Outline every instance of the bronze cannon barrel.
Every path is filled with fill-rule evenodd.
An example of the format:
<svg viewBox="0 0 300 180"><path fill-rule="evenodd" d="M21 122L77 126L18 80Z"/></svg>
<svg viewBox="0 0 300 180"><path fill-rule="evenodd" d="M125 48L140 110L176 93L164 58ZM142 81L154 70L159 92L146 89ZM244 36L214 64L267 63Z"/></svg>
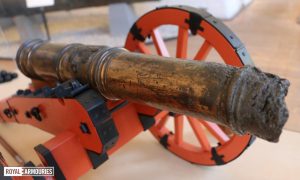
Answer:
<svg viewBox="0 0 300 180"><path fill-rule="evenodd" d="M18 51L16 59L19 69L27 76L33 79L62 82L71 79L76 79L96 89L106 98L111 100L126 99L134 102L146 104L150 106L196 117L200 117L226 126L239 134L249 133L270 141L277 142L283 127L288 118L288 112L284 101L289 85L288 81L272 74L265 73L254 67L246 66L241 68L210 62L199 62L129 52L121 48L110 48L103 46L88 46L79 44L61 45L53 44L38 40L34 40L23 44Z"/></svg>

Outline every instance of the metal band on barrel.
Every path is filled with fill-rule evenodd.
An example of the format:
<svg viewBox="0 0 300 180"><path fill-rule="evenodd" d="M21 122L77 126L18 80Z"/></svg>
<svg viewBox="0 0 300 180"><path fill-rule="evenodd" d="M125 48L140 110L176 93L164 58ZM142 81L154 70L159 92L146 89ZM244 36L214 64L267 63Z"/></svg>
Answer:
<svg viewBox="0 0 300 180"><path fill-rule="evenodd" d="M101 53L99 59L97 59L97 66L95 66L100 68L96 69L94 76L94 80L97 87L97 88L104 97L111 100L116 100L120 99L116 97L109 91L111 90L107 89L107 82L106 77L107 73L107 69L113 57L119 54L120 53L128 51L122 48L111 48L104 50L100 50Z"/></svg>

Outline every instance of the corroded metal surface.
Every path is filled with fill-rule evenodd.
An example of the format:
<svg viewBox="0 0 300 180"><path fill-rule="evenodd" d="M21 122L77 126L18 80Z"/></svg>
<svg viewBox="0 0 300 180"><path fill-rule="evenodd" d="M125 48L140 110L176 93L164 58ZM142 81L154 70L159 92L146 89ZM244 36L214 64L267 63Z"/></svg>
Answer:
<svg viewBox="0 0 300 180"><path fill-rule="evenodd" d="M290 82L275 75L261 72L258 68L248 66L240 68L214 63L185 60L133 53L120 48L110 48L102 46L86 46L78 44L62 45L49 44L42 41L32 41L24 44L19 50L17 56L17 63L21 71L30 78L51 81L63 81L75 78L84 83L88 83L97 90L105 97L112 100L125 99L178 113L206 119L229 127L238 134L250 133L269 141L277 142L288 116L288 112L284 100Z"/></svg>

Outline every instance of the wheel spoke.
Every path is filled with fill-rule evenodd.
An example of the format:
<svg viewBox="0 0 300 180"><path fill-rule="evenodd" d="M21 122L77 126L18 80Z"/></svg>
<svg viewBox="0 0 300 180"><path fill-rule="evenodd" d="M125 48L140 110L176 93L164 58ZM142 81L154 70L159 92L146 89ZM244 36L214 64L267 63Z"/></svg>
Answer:
<svg viewBox="0 0 300 180"><path fill-rule="evenodd" d="M151 53L150 49L146 46L144 42L140 42L137 44L138 50L142 53L147 54L151 54Z"/></svg>
<svg viewBox="0 0 300 180"><path fill-rule="evenodd" d="M175 143L177 144L181 144L183 141L183 119L184 121L183 115L179 115L177 116L176 116L174 120L175 126Z"/></svg>
<svg viewBox="0 0 300 180"><path fill-rule="evenodd" d="M167 122L169 118L169 116L166 116L162 118L158 123L156 127L160 130L161 128L162 130L163 125L164 127Z"/></svg>
<svg viewBox="0 0 300 180"><path fill-rule="evenodd" d="M196 136L196 137L204 150L206 151L210 151L211 150L211 146L208 139L207 139L206 135L197 119L193 118L188 116L189 117L187 117L190 124Z"/></svg>
<svg viewBox="0 0 300 180"><path fill-rule="evenodd" d="M157 51L157 53L161 56L170 57L169 53L162 37L158 29L156 29L152 31L151 36Z"/></svg>
<svg viewBox="0 0 300 180"><path fill-rule="evenodd" d="M162 111L156 115L155 118L157 120L159 120L163 118L169 114L169 111Z"/></svg>
<svg viewBox="0 0 300 180"><path fill-rule="evenodd" d="M187 54L188 38L188 29L186 29L179 27L178 32L177 46L176 55L177 58L185 58L183 59L187 58Z"/></svg>
<svg viewBox="0 0 300 180"><path fill-rule="evenodd" d="M222 144L223 144L228 141L229 141L230 138L227 135L217 124L210 122L202 120L200 120L201 124L203 124L210 133Z"/></svg>
<svg viewBox="0 0 300 180"><path fill-rule="evenodd" d="M212 49L212 45L206 40L205 40L201 47L194 58L194 60L205 60L207 56L211 50Z"/></svg>

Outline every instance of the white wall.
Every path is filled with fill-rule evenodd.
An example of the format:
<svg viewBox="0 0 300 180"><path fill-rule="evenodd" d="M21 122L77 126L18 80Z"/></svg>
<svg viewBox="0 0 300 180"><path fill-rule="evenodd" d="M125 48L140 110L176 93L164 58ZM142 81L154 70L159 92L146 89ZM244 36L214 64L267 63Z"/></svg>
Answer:
<svg viewBox="0 0 300 180"><path fill-rule="evenodd" d="M218 18L223 19L230 19L234 17L241 9L251 3L252 0L162 0L158 2L156 2L136 3L134 6L136 11L138 15L141 15L155 8L155 7L167 5L169 6L174 5L187 5L195 7L199 7L207 9L211 14Z"/></svg>

